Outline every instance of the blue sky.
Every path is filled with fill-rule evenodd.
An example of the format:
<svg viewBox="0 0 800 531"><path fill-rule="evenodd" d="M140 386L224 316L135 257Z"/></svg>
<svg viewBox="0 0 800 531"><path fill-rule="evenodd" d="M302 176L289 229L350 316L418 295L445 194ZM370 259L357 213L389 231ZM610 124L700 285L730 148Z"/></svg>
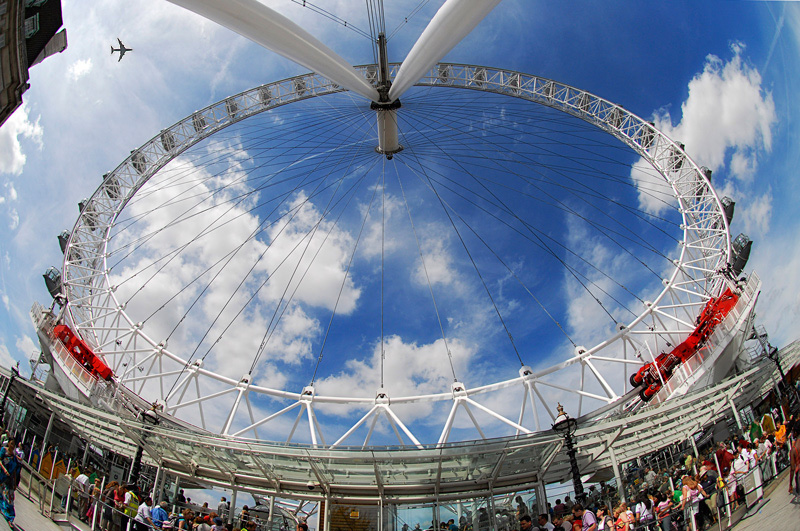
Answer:
<svg viewBox="0 0 800 531"><path fill-rule="evenodd" d="M685 145L697 163L712 168L717 189L738 201L732 233L746 232L755 242L749 268L758 271L764 283L757 313L777 346L794 340L800 304L800 251L797 246L798 105L792 95L797 94L800 11L794 2L550 2L505 0L447 57L446 61L496 66L552 78L602 96L651 121ZM79 200L92 194L103 175L156 133L194 111L236 92L305 72L303 68L162 0L130 2L88 1L64 2L64 18L69 38L68 50L33 68L26 103L0 131L0 297L0 362L25 361L37 347L28 312L33 300L50 303L40 274L63 259L55 235L74 224ZM435 358L437 334L416 330L411 319L399 320L390 334L395 363L387 371L411 371L397 392L441 390L448 368L445 359ZM332 336L354 354L326 364L320 388L364 388L368 397L376 386L375 321L367 327L340 325ZM287 316L287 328L298 327L305 332L283 336L285 359L263 366L260 375L267 383L297 391L315 358L314 347L328 322L319 314L300 310ZM454 333L451 347L464 355L455 363L472 385L514 375L519 364L495 322L489 337L504 349L498 364L475 333ZM266 2L311 31L354 65L372 61L368 40L288 1ZM542 276L573 299L556 306L570 334L586 344L607 332L593 324L604 317L596 307L588 311L561 271L544 268ZM441 2L431 2L390 41L390 61L400 61ZM376 312L375 301L358 295L377 289L367 261L361 264L363 275L348 287L351 305L364 313ZM359 27L367 27L362 2L319 0L318 4ZM441 282L472 296L477 291L448 277L446 241L429 238L427 252L439 259ZM509 296L504 312L517 321L514 337L539 334L540 317L514 310ZM549 353L525 361L533 365L568 357L563 338L550 326L544 341ZM388 28L391 32L417 1L386 2ZM356 234L353 226L339 234L342 255L330 258L340 273L348 243ZM134 50L119 62L107 52L118 36ZM489 326L485 305L480 307L462 329ZM329 304L328 294L308 291L304 300L309 306ZM401 293L392 302L408 312ZM643 202L638 206L654 212L659 206ZM254 342L259 343L259 332L248 329ZM242 369L237 365L230 375L238 378ZM403 214L399 200L393 215ZM524 329L526 318L536 325ZM626 282L645 282L638 276Z"/></svg>

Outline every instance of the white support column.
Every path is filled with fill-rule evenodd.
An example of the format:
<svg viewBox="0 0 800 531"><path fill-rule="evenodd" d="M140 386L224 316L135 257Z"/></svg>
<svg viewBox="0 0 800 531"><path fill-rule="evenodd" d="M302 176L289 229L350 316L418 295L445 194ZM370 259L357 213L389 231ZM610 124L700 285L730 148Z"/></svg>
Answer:
<svg viewBox="0 0 800 531"><path fill-rule="evenodd" d="M159 484L157 487L158 503L159 503L164 500L163 495L165 488L168 475L166 471L162 471L162 472Z"/></svg>
<svg viewBox="0 0 800 531"><path fill-rule="evenodd" d="M301 65L372 101L378 101L378 91L366 82L348 62L309 33L293 22L260 2L256 0L226 0L222 2L215 0L168 0L208 19L218 23L262 46L284 56L292 61Z"/></svg>
<svg viewBox="0 0 800 531"><path fill-rule="evenodd" d="M42 464L43 458L47 450L47 446L52 429L53 424L54 420L55 412L52 412L49 419L45 434L43 440L39 458L37 472L40 472Z"/></svg>
<svg viewBox="0 0 800 531"><path fill-rule="evenodd" d="M56 448L53 454L51 465L50 473L48 479L53 479L54 469L55 471L55 465L58 459L59 450Z"/></svg>
<svg viewBox="0 0 800 531"><path fill-rule="evenodd" d="M689 438L690 440L693 451L694 456L693 457L693 464L694 474L696 475L698 472L696 463L699 458L699 453L696 444L695 439L693 434L691 434Z"/></svg>
<svg viewBox="0 0 800 531"><path fill-rule="evenodd" d="M322 531L331 531L331 523L330 525L332 511L331 507L331 503L330 494L326 494L326 500L324 514L324 527Z"/></svg>
<svg viewBox="0 0 800 531"><path fill-rule="evenodd" d="M172 502L173 500L172 507L172 512L177 514L178 510L177 502L178 498L177 497L180 491L180 477L176 476L176 480L174 486L173 495Z"/></svg>
<svg viewBox="0 0 800 531"><path fill-rule="evenodd" d="M230 509L227 516L227 523L234 523L234 517L237 500L237 489L232 489L230 504ZM271 522L272 514L272 504L270 507L270 513L269 517Z"/></svg>
<svg viewBox="0 0 800 531"><path fill-rule="evenodd" d="M401 97L404 92L413 85L431 68L476 27L485 16L498 4L501 0L447 0L437 12L423 32L406 57L396 75L395 80L389 92L389 100L393 101Z"/></svg>
<svg viewBox="0 0 800 531"><path fill-rule="evenodd" d="M34 435L30 448L29 454L28 457L29 464L32 458L32 455L36 445L36 435ZM41 454L40 452L39 461L40 463L41 461Z"/></svg>
<svg viewBox="0 0 800 531"><path fill-rule="evenodd" d="M546 488L540 476L537 480L535 488L537 503L538 510L538 514L547 514L547 503Z"/></svg>
<svg viewBox="0 0 800 531"><path fill-rule="evenodd" d="M728 401L739 430L744 430L743 425L737 408L733 399L729 396Z"/></svg>
<svg viewBox="0 0 800 531"><path fill-rule="evenodd" d="M151 497L153 501L153 508L160 502L160 498L159 485L161 478L163 472L161 463L159 463L156 469L156 473L154 479L152 488Z"/></svg>
<svg viewBox="0 0 800 531"><path fill-rule="evenodd" d="M65 515L68 522L70 519L70 510L74 478L70 480L70 482L67 493L65 508ZM70 472L72 464L72 457L68 461L66 472L67 476L71 476ZM55 490L55 481L54 483L54 492Z"/></svg>
<svg viewBox="0 0 800 531"><path fill-rule="evenodd" d="M609 446L608 449L610 459L617 483L617 487L619 496L621 501L626 502L625 494L625 490L615 453L612 446Z"/></svg>
<svg viewBox="0 0 800 531"><path fill-rule="evenodd" d="M90 444L89 440L87 438L85 445L85 447L83 455L81 462L81 470L83 473L83 470L86 466Z"/></svg>

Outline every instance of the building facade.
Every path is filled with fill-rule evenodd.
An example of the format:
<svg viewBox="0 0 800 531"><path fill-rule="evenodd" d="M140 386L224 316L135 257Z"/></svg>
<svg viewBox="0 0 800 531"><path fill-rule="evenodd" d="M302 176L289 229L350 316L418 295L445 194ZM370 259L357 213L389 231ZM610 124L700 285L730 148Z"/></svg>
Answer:
<svg viewBox="0 0 800 531"><path fill-rule="evenodd" d="M67 47L66 30L62 29L63 23L60 0L0 0L0 127L23 102L22 94L30 87L28 69L52 54L63 51Z"/></svg>

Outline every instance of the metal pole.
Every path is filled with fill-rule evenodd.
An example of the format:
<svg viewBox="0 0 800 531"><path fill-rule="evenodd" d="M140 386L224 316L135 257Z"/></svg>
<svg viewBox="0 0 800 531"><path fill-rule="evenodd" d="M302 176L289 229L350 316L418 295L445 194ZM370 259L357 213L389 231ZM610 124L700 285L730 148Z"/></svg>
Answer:
<svg viewBox="0 0 800 531"><path fill-rule="evenodd" d="M739 413L734 402L732 398L728 398L729 405L731 408L737 425L740 431L744 430L743 425Z"/></svg>
<svg viewBox="0 0 800 531"><path fill-rule="evenodd" d="M619 496L621 501L624 502L626 501L623 483L615 453L613 449L613 445L608 447L609 456L611 460L613 469L617 482L617 487Z"/></svg>
<svg viewBox="0 0 800 531"><path fill-rule="evenodd" d="M70 481L67 494L65 506L64 507L67 520L69 523L70 517L70 513L72 493L73 483L74 482Z"/></svg>
<svg viewBox="0 0 800 531"><path fill-rule="evenodd" d="M54 452L51 464L51 468L50 472L49 477L48 479L52 480L59 451L57 447Z"/></svg>
<svg viewBox="0 0 800 531"><path fill-rule="evenodd" d="M168 474L163 470L160 479L160 483L157 490L158 496L158 504L162 501Z"/></svg>
<svg viewBox="0 0 800 531"><path fill-rule="evenodd" d="M273 521L275 496L270 496L269 512L268 519L268 529L271 530Z"/></svg>
<svg viewBox="0 0 800 531"><path fill-rule="evenodd" d="M95 531L97 523L98 516L98 512L104 510L101 503L102 495L103 491L104 493L106 479L105 476L101 479L100 493L94 503L94 508L92 516L91 527L91 531Z"/></svg>
<svg viewBox="0 0 800 531"><path fill-rule="evenodd" d="M565 441L567 448L567 452L569 459L575 494L575 500L582 504L585 504L585 495L576 458L576 451L571 434L567 431L565 435Z"/></svg>
<svg viewBox="0 0 800 531"><path fill-rule="evenodd" d="M86 466L86 462L88 458L88 455L90 444L88 440L86 440L84 452L81 463L81 467L82 471Z"/></svg>
<svg viewBox="0 0 800 531"><path fill-rule="evenodd" d="M159 483L161 478L162 470L162 465L160 461L156 469L156 473L154 478L151 495L151 499L153 500L153 508L158 504L160 500L158 499L160 496L158 492Z"/></svg>
<svg viewBox="0 0 800 531"><path fill-rule="evenodd" d="M230 503L230 508L228 516L228 523L233 523L234 519L235 509L237 501L237 490L233 488ZM270 513L269 518L272 519L272 515L273 509L272 502L271 500L270 509Z"/></svg>
<svg viewBox="0 0 800 531"><path fill-rule="evenodd" d="M141 461L143 450L143 446L139 445L133 460L132 460L127 482L130 483L135 483L138 476L138 473L141 467Z"/></svg>
<svg viewBox="0 0 800 531"><path fill-rule="evenodd" d="M689 438L693 450L694 456L694 458L692 462L693 466L694 474L696 476L698 472L696 462L699 458L699 453L697 449L696 444L693 433Z"/></svg>
<svg viewBox="0 0 800 531"><path fill-rule="evenodd" d="M493 486L491 482L489 484L489 489L490 495L489 499L490 511L490 529L493 531L497 531L496 512L494 496L493 491ZM437 525L439 525L439 520L437 520ZM437 505L437 513L438 511L438 503Z"/></svg>
<svg viewBox="0 0 800 531"><path fill-rule="evenodd" d="M173 503L172 512L175 513L177 512L177 501L178 501L177 497L180 491L180 477L176 477L174 488L173 497ZM235 499L235 490L234 492L234 501ZM232 504L233 506L233 501Z"/></svg>
<svg viewBox="0 0 800 531"><path fill-rule="evenodd" d="M52 482L51 488L51 492L48 517L49 516L52 518L53 511L53 507L55 495L55 482ZM51 477L52 475L52 468L51 470Z"/></svg>
<svg viewBox="0 0 800 531"><path fill-rule="evenodd" d="M70 478L66 500L65 509L65 513L68 522L70 518L71 499L72 490L74 479L70 476L70 471L72 463L72 458L69 458L67 466L67 471L66 476Z"/></svg>
<svg viewBox="0 0 800 531"><path fill-rule="evenodd" d="M47 450L47 446L54 422L55 412L52 412L48 422L48 425L44 436L40 453L39 461L39 465L36 472L41 472L41 467L44 456Z"/></svg>
<svg viewBox="0 0 800 531"><path fill-rule="evenodd" d="M331 531L331 525L330 521L332 512L330 500L330 493L326 494L325 512L324 527L321 531Z"/></svg>
<svg viewBox="0 0 800 531"><path fill-rule="evenodd" d="M547 499L545 486L541 478L542 477L537 477L537 481L535 485L536 499L537 497L538 514L544 514L548 513L547 508Z"/></svg>
<svg viewBox="0 0 800 531"><path fill-rule="evenodd" d="M35 448L36 439L36 435L34 435L30 448L29 454L28 457L28 463L30 463L32 456L33 451ZM41 463L41 454L39 460Z"/></svg>

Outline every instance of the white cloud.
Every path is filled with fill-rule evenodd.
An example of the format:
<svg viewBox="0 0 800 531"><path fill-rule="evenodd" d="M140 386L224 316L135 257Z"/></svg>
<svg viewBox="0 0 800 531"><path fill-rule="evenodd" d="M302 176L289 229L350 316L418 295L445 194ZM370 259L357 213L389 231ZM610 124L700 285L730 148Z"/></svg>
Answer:
<svg viewBox="0 0 800 531"><path fill-rule="evenodd" d="M680 123L674 126L668 112L662 111L656 117L656 125L671 137L684 143L689 154L699 163L715 170L724 168L727 151L731 148L742 157L751 159L754 165L757 148L770 151L772 140L771 127L777 121L772 94L762 88L762 78L758 71L742 59L743 45L734 44L731 48L734 55L727 63L712 54L707 57L703 72L696 75L689 83L689 95L681 107L682 117Z"/></svg>
<svg viewBox="0 0 800 531"><path fill-rule="evenodd" d="M354 284L352 271L345 277L347 266L353 246L353 237L330 221L320 221L321 213L304 194L298 194L288 206L287 213L292 213L281 223L275 225L267 232L271 250L264 258L271 279L267 287L270 298L276 300L281 297L287 283L291 282L290 294L297 288L294 299L313 306L336 310L340 314L349 314L355 309L361 290Z"/></svg>
<svg viewBox="0 0 800 531"><path fill-rule="evenodd" d="M445 392L450 391L454 370L456 375L465 375L477 352L476 346L456 338L447 340L452 355L453 369L451 368L444 342L440 339L428 344L406 341L400 336L394 335L385 338L383 369L385 377L384 388L390 397L396 397ZM381 387L381 346L378 342L374 347L369 358L357 360L352 358L346 362L345 367L341 372L318 381L316 385L318 394L339 396L346 395L368 395ZM430 415L434 407L432 403L424 402L408 406L401 406L392 409L402 412L402 421L407 422ZM349 412L349 407L341 410Z"/></svg>
<svg viewBox="0 0 800 531"><path fill-rule="evenodd" d="M18 211L14 208L10 208L8 212L9 222L8 226L11 231L15 230L19 225L20 220Z"/></svg>
<svg viewBox="0 0 800 531"><path fill-rule="evenodd" d="M43 130L39 123L40 120L38 116L34 122L29 119L29 109L27 104L22 104L0 129L0 173L6 173L16 175L21 175L27 159L20 140L24 138L36 144L41 150L43 137Z"/></svg>
<svg viewBox="0 0 800 531"><path fill-rule="evenodd" d="M687 153L699 164L706 166L715 172L727 169L730 176L740 183L750 183L757 170L759 154L772 150L772 127L778 121L771 92L762 87L762 78L758 71L743 58L744 46L738 43L731 46L733 57L726 62L714 55L707 56L703 71L694 76L688 85L688 96L681 106L680 121L675 125L668 108L659 109L654 116L655 125L670 138L685 144ZM632 178L640 189L640 206L650 212L656 214L663 212L667 205L645 192L655 186L663 187L663 180L642 172L645 166L641 160L632 169ZM715 184L721 186L716 175Z"/></svg>
<svg viewBox="0 0 800 531"><path fill-rule="evenodd" d="M0 343L0 365L6 367L10 367L16 364L16 361L10 353L7 347L4 343Z"/></svg>
<svg viewBox="0 0 800 531"><path fill-rule="evenodd" d="M74 82L85 76L91 72L93 68L93 63L91 58L87 58L76 61L69 66L67 72L68 77Z"/></svg>
<svg viewBox="0 0 800 531"><path fill-rule="evenodd" d="M424 266L421 260L418 260L418 265L414 271L414 281L423 286L440 284L447 285L454 283L456 276L452 262L452 257L449 251L446 237L442 235L447 233L440 233L436 237L432 234L424 240L421 244L424 260Z"/></svg>
<svg viewBox="0 0 800 531"><path fill-rule="evenodd" d="M773 205L773 195L771 190L767 190L761 196L751 195L741 206L737 204L740 209L738 217L743 223L743 231L753 239L765 237L769 231Z"/></svg>
<svg viewBox="0 0 800 531"><path fill-rule="evenodd" d="M35 352L37 356L40 349L38 344L33 341L29 336L25 335L16 338L15 345L18 350L24 358L30 358Z"/></svg>
<svg viewBox="0 0 800 531"><path fill-rule="evenodd" d="M800 320L800 255L800 248L797 244L797 236L795 227L788 227L780 232L773 230L769 238L754 241L752 254L747 269L758 272L763 282L757 308L758 322L767 324L767 329L772 344L781 347L797 339L797 324Z"/></svg>
<svg viewBox="0 0 800 531"><path fill-rule="evenodd" d="M633 164L631 172L631 177L636 185L638 192L639 206L644 210L655 215L659 215L675 204L673 192L662 176L656 172L651 164L642 158Z"/></svg>
<svg viewBox="0 0 800 531"><path fill-rule="evenodd" d="M13 184L13 183L10 182L6 184L7 192L7 197L9 201L16 201L17 199L17 192Z"/></svg>

